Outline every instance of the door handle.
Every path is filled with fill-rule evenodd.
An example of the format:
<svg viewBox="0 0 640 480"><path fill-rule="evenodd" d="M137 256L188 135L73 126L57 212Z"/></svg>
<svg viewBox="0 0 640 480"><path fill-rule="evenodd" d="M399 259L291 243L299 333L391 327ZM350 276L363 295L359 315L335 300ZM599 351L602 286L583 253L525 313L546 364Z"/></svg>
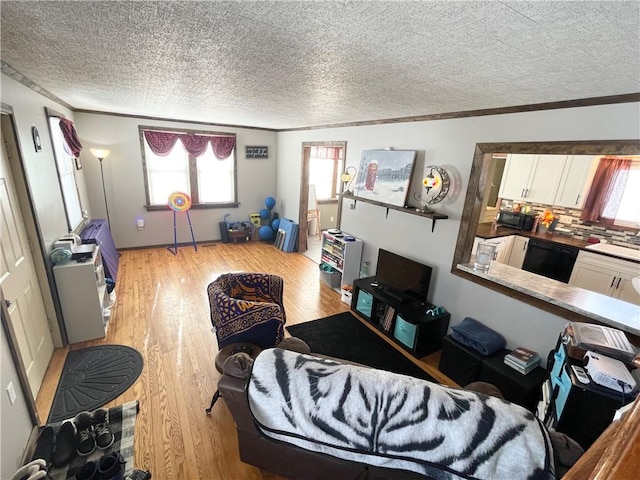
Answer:
<svg viewBox="0 0 640 480"><path fill-rule="evenodd" d="M619 276L618 281L616 285L616 289L618 289L620 285L622 277L620 277Z"/></svg>
<svg viewBox="0 0 640 480"><path fill-rule="evenodd" d="M615 276L614 276L610 285L610 288L612 288L614 284L617 277Z"/></svg>
<svg viewBox="0 0 640 480"><path fill-rule="evenodd" d="M12 304L12 302L10 300L6 299L5 300L5 305L8 310Z"/></svg>
<svg viewBox="0 0 640 480"><path fill-rule="evenodd" d="M578 205L581 195L579 195L581 194L577 195L576 202L575 200L575 205Z"/></svg>

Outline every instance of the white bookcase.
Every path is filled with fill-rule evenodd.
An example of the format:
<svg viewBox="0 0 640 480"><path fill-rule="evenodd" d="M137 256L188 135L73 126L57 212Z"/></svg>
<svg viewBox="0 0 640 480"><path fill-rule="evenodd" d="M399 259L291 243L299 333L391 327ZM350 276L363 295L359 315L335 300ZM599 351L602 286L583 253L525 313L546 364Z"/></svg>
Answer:
<svg viewBox="0 0 640 480"><path fill-rule="evenodd" d="M55 265L53 269L59 297L66 331L69 343L74 343L106 336L106 319L103 312L109 301L104 272L99 246L96 245L91 258L83 262L73 260L69 263Z"/></svg>
<svg viewBox="0 0 640 480"><path fill-rule="evenodd" d="M355 279L359 278L363 243L359 238L351 241L344 240L344 237L349 237L349 235L343 232L341 237L324 231L322 237L321 262L327 263L340 272L341 276L340 285L351 285ZM341 288L338 286L337 291Z"/></svg>

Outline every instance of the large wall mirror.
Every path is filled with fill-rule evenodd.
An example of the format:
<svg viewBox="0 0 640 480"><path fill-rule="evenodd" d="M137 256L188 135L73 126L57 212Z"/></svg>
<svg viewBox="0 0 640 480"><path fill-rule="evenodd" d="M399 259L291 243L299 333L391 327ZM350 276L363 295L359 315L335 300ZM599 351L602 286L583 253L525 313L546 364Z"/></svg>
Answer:
<svg viewBox="0 0 640 480"><path fill-rule="evenodd" d="M460 276L491 289L512 297L569 320L589 321L589 318L521 291L517 291L508 287L461 270L457 265L469 263L478 225L487 220L486 209L488 197L496 197L495 179L499 177L495 170L502 170L505 155L512 154L563 155L588 155L601 156L606 155L619 156L640 155L640 140L612 140L610 141L544 142L538 143L489 143L477 144L472 165L466 197L451 270L453 274Z"/></svg>

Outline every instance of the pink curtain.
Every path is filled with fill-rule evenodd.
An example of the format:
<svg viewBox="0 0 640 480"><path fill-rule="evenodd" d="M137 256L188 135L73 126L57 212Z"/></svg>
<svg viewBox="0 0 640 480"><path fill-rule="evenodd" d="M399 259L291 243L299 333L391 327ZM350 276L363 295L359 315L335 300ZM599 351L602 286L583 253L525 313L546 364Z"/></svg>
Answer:
<svg viewBox="0 0 640 480"><path fill-rule="evenodd" d="M168 155L175 145L179 137L179 134L170 132L150 131L145 130L143 133L148 144L153 153L160 156L164 156Z"/></svg>
<svg viewBox="0 0 640 480"><path fill-rule="evenodd" d="M211 143L213 151L216 157L220 159L225 159L229 157L235 146L236 139L235 136L228 136L223 137L219 136L217 137L211 137Z"/></svg>
<svg viewBox="0 0 640 480"><path fill-rule="evenodd" d="M190 155L197 157L201 156L205 151L209 142L210 137L200 135L190 134L180 135L180 139L185 148Z"/></svg>
<svg viewBox="0 0 640 480"><path fill-rule="evenodd" d="M78 158L82 148L82 145L79 140L73 122L63 117L59 117L59 124L64 138L74 157Z"/></svg>
<svg viewBox="0 0 640 480"><path fill-rule="evenodd" d="M595 174L594 179L585 203L581 216L581 220L587 222L597 222L602 224L611 225L614 223L616 214L625 188L632 160L628 158L614 157L604 157L600 161Z"/></svg>
<svg viewBox="0 0 640 480"><path fill-rule="evenodd" d="M190 155L197 157L201 156L206 150L208 144L210 141L215 156L220 159L225 159L229 157L235 146L235 136L213 136L177 133L145 130L143 134L152 152L160 156L165 156L169 154L174 147L179 138Z"/></svg>

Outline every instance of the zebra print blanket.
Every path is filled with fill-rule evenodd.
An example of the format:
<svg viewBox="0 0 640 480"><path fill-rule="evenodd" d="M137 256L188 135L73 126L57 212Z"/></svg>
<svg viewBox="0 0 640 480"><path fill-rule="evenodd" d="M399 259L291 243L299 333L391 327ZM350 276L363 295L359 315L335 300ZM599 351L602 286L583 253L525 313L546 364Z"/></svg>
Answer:
<svg viewBox="0 0 640 480"><path fill-rule="evenodd" d="M410 470L437 479L553 479L553 461L547 434L537 419L526 409L499 399L463 390L452 389L411 377L278 349L270 349L262 352L255 361L248 389L249 403L255 420L265 435L310 450L361 463L396 469Z"/></svg>

